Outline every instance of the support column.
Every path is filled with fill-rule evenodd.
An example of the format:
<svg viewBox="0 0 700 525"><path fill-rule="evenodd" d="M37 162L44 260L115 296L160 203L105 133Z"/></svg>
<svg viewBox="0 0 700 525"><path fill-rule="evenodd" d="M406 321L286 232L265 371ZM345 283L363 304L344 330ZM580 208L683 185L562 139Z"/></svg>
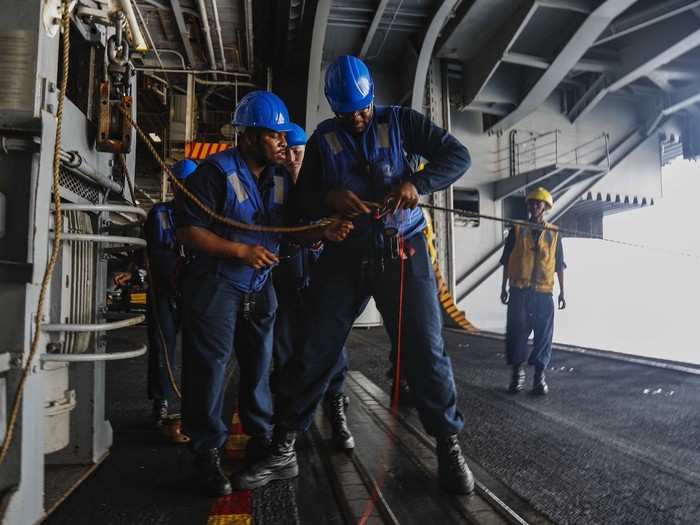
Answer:
<svg viewBox="0 0 700 525"><path fill-rule="evenodd" d="M447 65L439 59L432 59L428 72L427 89L427 108L430 118L438 125L450 131L449 84L447 80ZM455 283L454 270L454 219L451 213L434 212L433 217L433 223L435 231L439 265L446 283L451 294L454 294ZM453 189L451 188L432 194L430 202L434 205L449 208L453 208Z"/></svg>

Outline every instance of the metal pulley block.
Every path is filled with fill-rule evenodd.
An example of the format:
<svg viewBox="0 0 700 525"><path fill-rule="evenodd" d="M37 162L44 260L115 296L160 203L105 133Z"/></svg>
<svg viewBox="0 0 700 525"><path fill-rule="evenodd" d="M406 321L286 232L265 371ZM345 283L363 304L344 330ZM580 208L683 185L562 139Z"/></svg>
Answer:
<svg viewBox="0 0 700 525"><path fill-rule="evenodd" d="M116 153L129 153L131 148L131 127L118 108L122 107L131 114L132 98L126 95L116 98L111 98L111 91L110 82L104 80L100 85L100 107L98 125L98 133L96 147L97 151Z"/></svg>

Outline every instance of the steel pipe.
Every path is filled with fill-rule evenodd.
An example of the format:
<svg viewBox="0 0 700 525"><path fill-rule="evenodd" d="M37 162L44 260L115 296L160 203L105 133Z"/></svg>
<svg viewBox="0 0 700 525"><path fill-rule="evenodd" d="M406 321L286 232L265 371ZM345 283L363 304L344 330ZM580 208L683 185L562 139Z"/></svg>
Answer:
<svg viewBox="0 0 700 525"><path fill-rule="evenodd" d="M247 68L251 71L253 71L254 54L253 17L253 9L252 0L244 0L243 2L244 20L246 39Z"/></svg>
<svg viewBox="0 0 700 525"><path fill-rule="evenodd" d="M31 151L39 146L39 144L30 139L17 138L2 136L0 136L0 152L7 154L10 151Z"/></svg>
<svg viewBox="0 0 700 525"><path fill-rule="evenodd" d="M103 243L120 244L146 247L148 243L144 239L135 237L117 236L94 234L61 233L61 241L83 241ZM51 240L56 236L53 232L50 235Z"/></svg>
<svg viewBox="0 0 700 525"><path fill-rule="evenodd" d="M169 68L139 67L135 67L134 71L151 72L160 72L176 74L192 74L196 75L209 74L216 74L228 76L232 76L242 78L251 78L251 73L211 70L210 69L204 70L196 70ZM164 52L169 50L160 50Z"/></svg>
<svg viewBox="0 0 700 525"><path fill-rule="evenodd" d="M133 326L137 325L145 320L145 315L140 315L121 320L102 323L80 324L61 323L47 324L42 325L43 332L56 332L60 333L75 332L79 332L83 333L94 332L111 331Z"/></svg>
<svg viewBox="0 0 700 525"><path fill-rule="evenodd" d="M211 0L214 19L215 29L217 33L218 44L221 56L222 62L222 68L224 71L227 69L227 65L225 55L222 37L222 32L219 17L218 9L217 0Z"/></svg>
<svg viewBox="0 0 700 525"><path fill-rule="evenodd" d="M147 215L146 211L141 208L135 206L116 204L78 204L66 203L61 205L62 211L73 211L110 212L137 215L145 219ZM55 208L52 204L52 210Z"/></svg>
<svg viewBox="0 0 700 525"><path fill-rule="evenodd" d="M127 359L139 357L145 355L147 349L147 345L141 345L138 349L119 352L107 353L92 353L70 354L42 354L40 358L44 362L94 362Z"/></svg>
<svg viewBox="0 0 700 525"><path fill-rule="evenodd" d="M203 0L197 0L197 4L200 15L202 26L202 28L205 38L207 53L209 62L212 69L216 70L218 69L216 59L214 55L213 42L211 37L211 33L206 6Z"/></svg>
<svg viewBox="0 0 700 525"><path fill-rule="evenodd" d="M234 81L211 80L207 80L195 78L195 83L203 85L226 86L234 86ZM238 86L249 87L253 88L258 87L253 82L245 81L238 81L237 84Z"/></svg>

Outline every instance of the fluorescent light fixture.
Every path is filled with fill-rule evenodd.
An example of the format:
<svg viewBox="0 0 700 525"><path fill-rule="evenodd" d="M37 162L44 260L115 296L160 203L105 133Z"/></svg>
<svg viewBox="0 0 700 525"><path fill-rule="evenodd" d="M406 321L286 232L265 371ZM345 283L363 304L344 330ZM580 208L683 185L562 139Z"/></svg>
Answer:
<svg viewBox="0 0 700 525"><path fill-rule="evenodd" d="M160 143L161 142L161 138L155 133L151 132L148 135L151 140L156 143Z"/></svg>

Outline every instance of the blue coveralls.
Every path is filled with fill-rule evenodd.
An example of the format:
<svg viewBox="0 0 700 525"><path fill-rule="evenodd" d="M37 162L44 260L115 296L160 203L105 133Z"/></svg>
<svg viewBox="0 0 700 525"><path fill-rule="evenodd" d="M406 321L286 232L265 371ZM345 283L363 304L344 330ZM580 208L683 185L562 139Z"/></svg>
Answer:
<svg viewBox="0 0 700 525"><path fill-rule="evenodd" d="M180 300L177 279L184 260L181 254L181 246L176 242L173 215L173 202L156 203L149 212L145 226L145 235L148 245L147 252L149 260L149 282L147 306L148 360L148 377L147 386L149 399L172 401L175 397L164 354L166 350L173 373L176 366L176 336L180 326ZM166 346L163 350L163 340ZM163 336L162 341L159 330Z"/></svg>
<svg viewBox="0 0 700 525"><path fill-rule="evenodd" d="M280 427L301 432L308 427L351 328L363 304L373 295L393 345L397 343L401 262L387 257L381 239L382 223L365 216L356 219L354 232L343 243L328 243L315 268L307 296L306 335L294 357L285 370L281 390L283 399L278 416ZM332 189L349 189L365 200L381 202L392 186L403 180L411 180L422 194L444 188L465 172L469 165L468 151L445 131L439 129L418 113L400 108L377 108L373 120L361 136L354 137L333 119L322 122L307 146L307 155L296 188L302 214L316 202L325 202L325 195ZM411 255L405 263L403 320L402 325L402 369L415 396L418 413L427 432L434 436L447 436L459 432L463 426L463 418L456 406L456 392L450 359L445 352L442 334L442 319L432 267L423 235L424 220L420 209L400 213L399 234L406 239L406 251ZM417 153L435 161L435 172L428 168L415 176L409 171L403 147L410 153ZM314 166L314 155L320 156L320 166Z"/></svg>
<svg viewBox="0 0 700 525"><path fill-rule="evenodd" d="M293 356L295 340L303 336L302 327L305 315L304 310L304 296L310 283L312 268L320 255L322 248L315 249L283 242L280 253L282 259L279 265L273 271L273 277L278 303L274 332L274 350L273 354L274 370L271 379L272 390L275 391L284 367ZM344 347L335 368L331 376L326 393L326 397L332 397L341 393L348 368L347 353Z"/></svg>
<svg viewBox="0 0 700 525"><path fill-rule="evenodd" d="M240 417L245 433L258 437L269 437L272 432L272 403L269 384L272 356L273 328L277 303L269 269L256 270L237 259L219 259L208 254L195 252L194 259L189 265L183 291L183 388L182 411L184 432L191 438L194 451L222 447L227 439L230 418L222 419L225 384L225 372L234 350L240 367L239 405ZM232 148L208 158L187 181L187 186L207 204L226 217L250 224L284 225L284 205L291 182L288 174L283 167L269 166L257 181L237 151ZM241 243L264 246L273 253L278 253L280 235L240 230L209 220L189 201L178 198L178 225L206 227L222 238ZM223 202L216 201L223 192Z"/></svg>
<svg viewBox="0 0 700 525"><path fill-rule="evenodd" d="M537 369L544 370L548 365L551 359L554 321L554 306L552 294L539 293L530 288L521 289L512 287L509 290L509 300L507 310L506 348L506 363L514 366L522 364L526 361ZM529 335L534 332L533 349L528 358L528 341Z"/></svg>

